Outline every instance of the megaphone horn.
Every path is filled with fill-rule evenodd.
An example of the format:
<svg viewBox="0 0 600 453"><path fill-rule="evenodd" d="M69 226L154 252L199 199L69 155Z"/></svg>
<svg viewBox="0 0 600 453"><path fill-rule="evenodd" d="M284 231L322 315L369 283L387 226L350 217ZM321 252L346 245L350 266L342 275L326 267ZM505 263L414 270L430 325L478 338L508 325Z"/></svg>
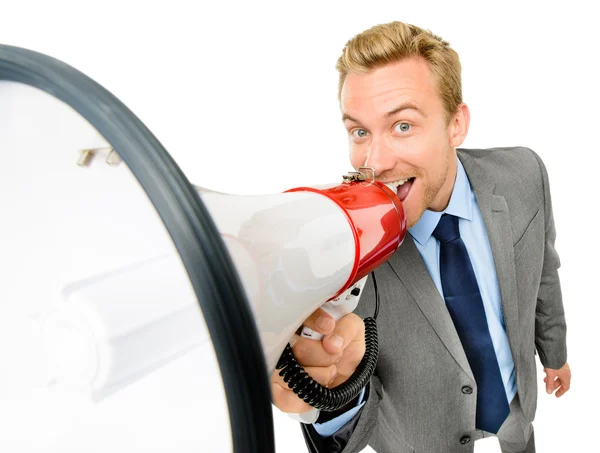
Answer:
<svg viewBox="0 0 600 453"><path fill-rule="evenodd" d="M57 272L56 255L65 254L70 242L64 235L51 239L54 253L42 260L38 248L32 247L37 261L46 263L33 278L51 280L58 288L52 309L41 302L52 298L38 292L30 297L42 312L40 324L54 379L81 383L96 400L104 398L198 345L198 302L201 308L215 347L226 392L235 449L265 452L273 451L271 424L267 372L278 368L298 395L316 408L335 409L352 399L373 373L377 358L376 324L367 318L367 354L353 377L335 389L324 389L302 374L287 343L306 318L320 306L336 319L354 310L369 273L388 259L402 243L407 229L401 202L392 190L375 179L373 170L365 167L344 175L342 182L318 187L298 187L279 194L252 196L219 193L192 185L154 136L122 103L92 80L58 60L23 49L0 45L0 95L14 102L0 102L0 118L20 118L20 122L5 121L0 136L0 148L14 159L1 183L19 188L21 199L15 204L7 189L4 206L30 205L43 212L59 234L68 230L76 243L72 253L93 257L93 266L83 266L84 258L61 261L70 271ZM27 240L5 253L8 270L28 244ZM14 175L13 167L32 170L31 184ZM28 166L28 156L37 151L37 166ZM163 224L173 241L165 247ZM18 293L8 284L6 300ZM318 339L316 333L304 328L303 335ZM115 208L113 219L99 211ZM114 217L124 222L119 229L114 227ZM149 199L139 198L140 185ZM57 124L48 125L48 118L58 118ZM114 233L107 239L104 235L106 228ZM143 224L144 236L135 227ZM128 212L137 205L140 212ZM40 190L31 189L34 181ZM259 372L246 374L248 368Z"/></svg>

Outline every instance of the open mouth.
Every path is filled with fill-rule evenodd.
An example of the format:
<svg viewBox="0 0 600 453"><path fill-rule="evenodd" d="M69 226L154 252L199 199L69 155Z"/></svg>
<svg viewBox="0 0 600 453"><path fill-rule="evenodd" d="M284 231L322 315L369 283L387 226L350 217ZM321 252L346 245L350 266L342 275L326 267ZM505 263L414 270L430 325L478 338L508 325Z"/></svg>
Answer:
<svg viewBox="0 0 600 453"><path fill-rule="evenodd" d="M386 183L387 186L396 193L399 199L403 202L407 197L411 189L415 179L416 178L412 177L411 178L389 182Z"/></svg>

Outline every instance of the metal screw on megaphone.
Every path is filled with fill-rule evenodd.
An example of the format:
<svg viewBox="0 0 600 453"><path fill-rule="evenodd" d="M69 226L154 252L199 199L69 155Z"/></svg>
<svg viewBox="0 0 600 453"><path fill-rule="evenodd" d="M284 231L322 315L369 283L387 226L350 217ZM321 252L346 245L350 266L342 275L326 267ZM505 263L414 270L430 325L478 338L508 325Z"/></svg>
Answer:
<svg viewBox="0 0 600 453"><path fill-rule="evenodd" d="M368 182L373 182L375 179L375 172L374 168L370 167L358 167L358 171L350 172L342 176L344 182L346 183L358 181L364 181L367 179L367 175L361 170L369 170L371 174L371 180Z"/></svg>
<svg viewBox="0 0 600 453"><path fill-rule="evenodd" d="M371 181L369 182L373 182L375 179L376 173L374 168L373 167L361 166L358 170L363 174L365 173L361 170L366 170L370 171L371 175Z"/></svg>

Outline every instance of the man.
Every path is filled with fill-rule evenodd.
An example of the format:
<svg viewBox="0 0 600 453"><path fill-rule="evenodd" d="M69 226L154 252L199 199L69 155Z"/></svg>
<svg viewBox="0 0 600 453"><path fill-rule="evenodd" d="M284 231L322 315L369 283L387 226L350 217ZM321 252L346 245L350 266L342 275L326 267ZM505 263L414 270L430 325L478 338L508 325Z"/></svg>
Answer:
<svg viewBox="0 0 600 453"><path fill-rule="evenodd" d="M458 150L468 133L470 113L462 98L459 56L442 39L415 26L394 22L369 29L348 42L338 62L340 107L349 138L351 165L374 167L377 179L393 187L403 202L410 234L393 257L375 272L381 301L378 322L380 352L378 366L366 389L348 406L332 413L322 412L315 425L301 425L310 451L355 453L369 444L378 453L405 452L447 453L473 451L474 440L496 434L504 453L535 452L532 423L537 401L536 348L545 371L546 390L560 397L570 388L570 373L566 355L566 327L557 270L560 263L554 247L555 233L547 173L539 157L527 148L501 148L486 150ZM301 338L292 346L298 359L312 377L333 388L349 378L364 354L364 326L361 319L374 313L374 290L371 277L355 313L335 322L319 309L304 324L325 335L322 342ZM285 412L304 412L310 409L273 373L271 381L275 405Z"/></svg>

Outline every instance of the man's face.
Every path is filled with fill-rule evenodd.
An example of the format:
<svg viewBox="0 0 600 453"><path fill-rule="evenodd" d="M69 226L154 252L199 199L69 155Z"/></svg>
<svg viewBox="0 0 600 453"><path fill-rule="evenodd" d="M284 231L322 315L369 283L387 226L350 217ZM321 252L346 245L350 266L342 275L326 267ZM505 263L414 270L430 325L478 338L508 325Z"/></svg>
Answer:
<svg viewBox="0 0 600 453"><path fill-rule="evenodd" d="M341 91L341 107L344 124L349 134L350 156L353 167L366 166L375 168L377 180L386 183L396 191L403 204L409 228L415 225L426 209L440 211L446 208L453 188L456 171L456 156L454 148L462 143L463 135L457 140L457 122L454 114L449 123L442 99L431 77L428 65L423 59L411 58L370 71L366 74L348 73Z"/></svg>

